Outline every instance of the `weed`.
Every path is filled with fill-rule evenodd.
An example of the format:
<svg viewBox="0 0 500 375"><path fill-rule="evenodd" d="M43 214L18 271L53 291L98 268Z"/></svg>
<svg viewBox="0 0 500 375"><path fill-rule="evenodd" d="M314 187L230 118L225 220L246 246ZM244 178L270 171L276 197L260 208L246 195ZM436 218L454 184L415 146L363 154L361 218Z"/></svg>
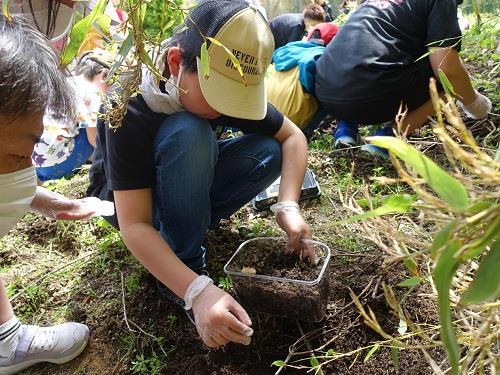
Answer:
<svg viewBox="0 0 500 375"><path fill-rule="evenodd" d="M133 293L139 290L141 286L141 271L140 269L133 273L134 274L128 275L125 279L125 285L129 293Z"/></svg>
<svg viewBox="0 0 500 375"><path fill-rule="evenodd" d="M148 358L145 357L144 354L139 354L133 362L132 360L132 367L131 369L133 373L144 375L159 375L162 368L162 361L155 352L152 352L152 355Z"/></svg>
<svg viewBox="0 0 500 375"><path fill-rule="evenodd" d="M230 277L226 275L227 276L223 276L219 277L218 282L218 287L222 289L227 292L230 292L232 288L232 283Z"/></svg>

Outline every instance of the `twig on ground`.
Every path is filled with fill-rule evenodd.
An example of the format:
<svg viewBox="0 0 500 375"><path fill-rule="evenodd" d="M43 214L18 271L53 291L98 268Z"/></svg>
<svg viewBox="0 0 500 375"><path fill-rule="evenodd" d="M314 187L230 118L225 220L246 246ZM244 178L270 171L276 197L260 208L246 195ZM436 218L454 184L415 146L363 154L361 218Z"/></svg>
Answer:
<svg viewBox="0 0 500 375"><path fill-rule="evenodd" d="M122 300L122 304L124 319L125 322L129 331L133 332L137 332L130 327L127 317L126 308L125 298L124 283L124 276L122 271L120 271L121 277L121 282Z"/></svg>

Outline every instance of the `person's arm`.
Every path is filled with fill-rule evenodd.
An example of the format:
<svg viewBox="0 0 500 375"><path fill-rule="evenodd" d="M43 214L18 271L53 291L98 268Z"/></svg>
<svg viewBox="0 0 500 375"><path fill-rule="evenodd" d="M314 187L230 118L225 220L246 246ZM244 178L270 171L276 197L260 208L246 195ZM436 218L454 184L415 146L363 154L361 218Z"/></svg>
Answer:
<svg viewBox="0 0 500 375"><path fill-rule="evenodd" d="M432 48L429 58L435 77L439 80L438 69L442 70L443 72L450 81L455 91L464 105L470 104L475 98L475 92L473 88L467 71L456 49L452 48Z"/></svg>
<svg viewBox="0 0 500 375"><path fill-rule="evenodd" d="M435 77L439 79L438 70L442 70L451 83L455 92L457 93L460 106L468 116L474 119L484 118L491 109L491 101L486 97L473 88L469 75L457 51L452 48L436 48L431 50L432 52L429 57L430 61Z"/></svg>
<svg viewBox="0 0 500 375"><path fill-rule="evenodd" d="M152 224L152 193L150 188L134 190L114 191L115 202L120 231L127 246L137 259L160 281L181 298L184 298L188 286L199 276L179 259ZM210 283L194 300L192 306L195 317L197 330L207 346L216 347L231 341L249 345L252 330L248 327L251 323L250 319L244 310L231 296Z"/></svg>
<svg viewBox="0 0 500 375"><path fill-rule="evenodd" d="M287 234L289 238L288 243L288 248L296 250L305 251L304 256L309 256L314 262L314 255L301 243L301 239L312 238L311 230L299 212L297 203L299 199L307 165L307 141L301 130L287 118L285 116L280 130L273 136L282 144L282 167L281 178L276 215L276 219L278 224Z"/></svg>

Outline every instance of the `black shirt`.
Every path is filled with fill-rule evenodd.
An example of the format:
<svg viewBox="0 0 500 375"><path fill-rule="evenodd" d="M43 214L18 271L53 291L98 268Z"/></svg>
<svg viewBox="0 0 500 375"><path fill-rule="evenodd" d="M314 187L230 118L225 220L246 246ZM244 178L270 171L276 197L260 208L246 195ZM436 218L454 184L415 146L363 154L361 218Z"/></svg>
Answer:
<svg viewBox="0 0 500 375"><path fill-rule="evenodd" d="M97 127L96 147L90 174L91 183L87 191L88 196L94 196L113 201L113 190L130 190L146 188L152 188L155 182L154 141L157 131L168 115L151 111L142 97L139 95L130 99L127 112L119 129L110 129L102 120L98 120ZM284 116L270 104L268 104L267 115L262 121L246 120L222 116L215 120L211 121L212 127L223 126L237 128L246 133L258 133L272 136L278 132L283 123Z"/></svg>
<svg viewBox="0 0 500 375"><path fill-rule="evenodd" d="M417 59L426 53L430 43L437 47L454 47L459 51L461 33L457 18L457 0L366 0L353 14L328 46L325 52L317 61L316 92L318 99L324 103L369 99L389 93L398 87L398 81L418 67Z"/></svg>
<svg viewBox="0 0 500 375"><path fill-rule="evenodd" d="M272 19L269 24L274 37L275 45L275 49L281 47L290 42L298 41L302 40L305 33L305 27L304 18L302 14L298 13L290 13L278 16Z"/></svg>

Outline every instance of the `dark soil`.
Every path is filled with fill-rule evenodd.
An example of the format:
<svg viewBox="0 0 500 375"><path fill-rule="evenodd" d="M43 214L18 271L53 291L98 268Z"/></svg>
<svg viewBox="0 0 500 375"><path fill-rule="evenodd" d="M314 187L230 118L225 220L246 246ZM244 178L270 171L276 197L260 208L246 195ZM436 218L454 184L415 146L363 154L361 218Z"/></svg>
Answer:
<svg viewBox="0 0 500 375"><path fill-rule="evenodd" d="M330 294L329 285L329 278L327 274L319 279L321 271L325 263L326 252L321 246L314 246L319 261L317 265L311 264L307 259L300 259L298 252L286 253L286 239L264 239L252 239L243 245L236 256L232 260L228 268L236 273L231 273L235 292L241 305L248 310L293 319L311 322L318 322L323 318ZM264 278L268 276L275 279Z"/></svg>

